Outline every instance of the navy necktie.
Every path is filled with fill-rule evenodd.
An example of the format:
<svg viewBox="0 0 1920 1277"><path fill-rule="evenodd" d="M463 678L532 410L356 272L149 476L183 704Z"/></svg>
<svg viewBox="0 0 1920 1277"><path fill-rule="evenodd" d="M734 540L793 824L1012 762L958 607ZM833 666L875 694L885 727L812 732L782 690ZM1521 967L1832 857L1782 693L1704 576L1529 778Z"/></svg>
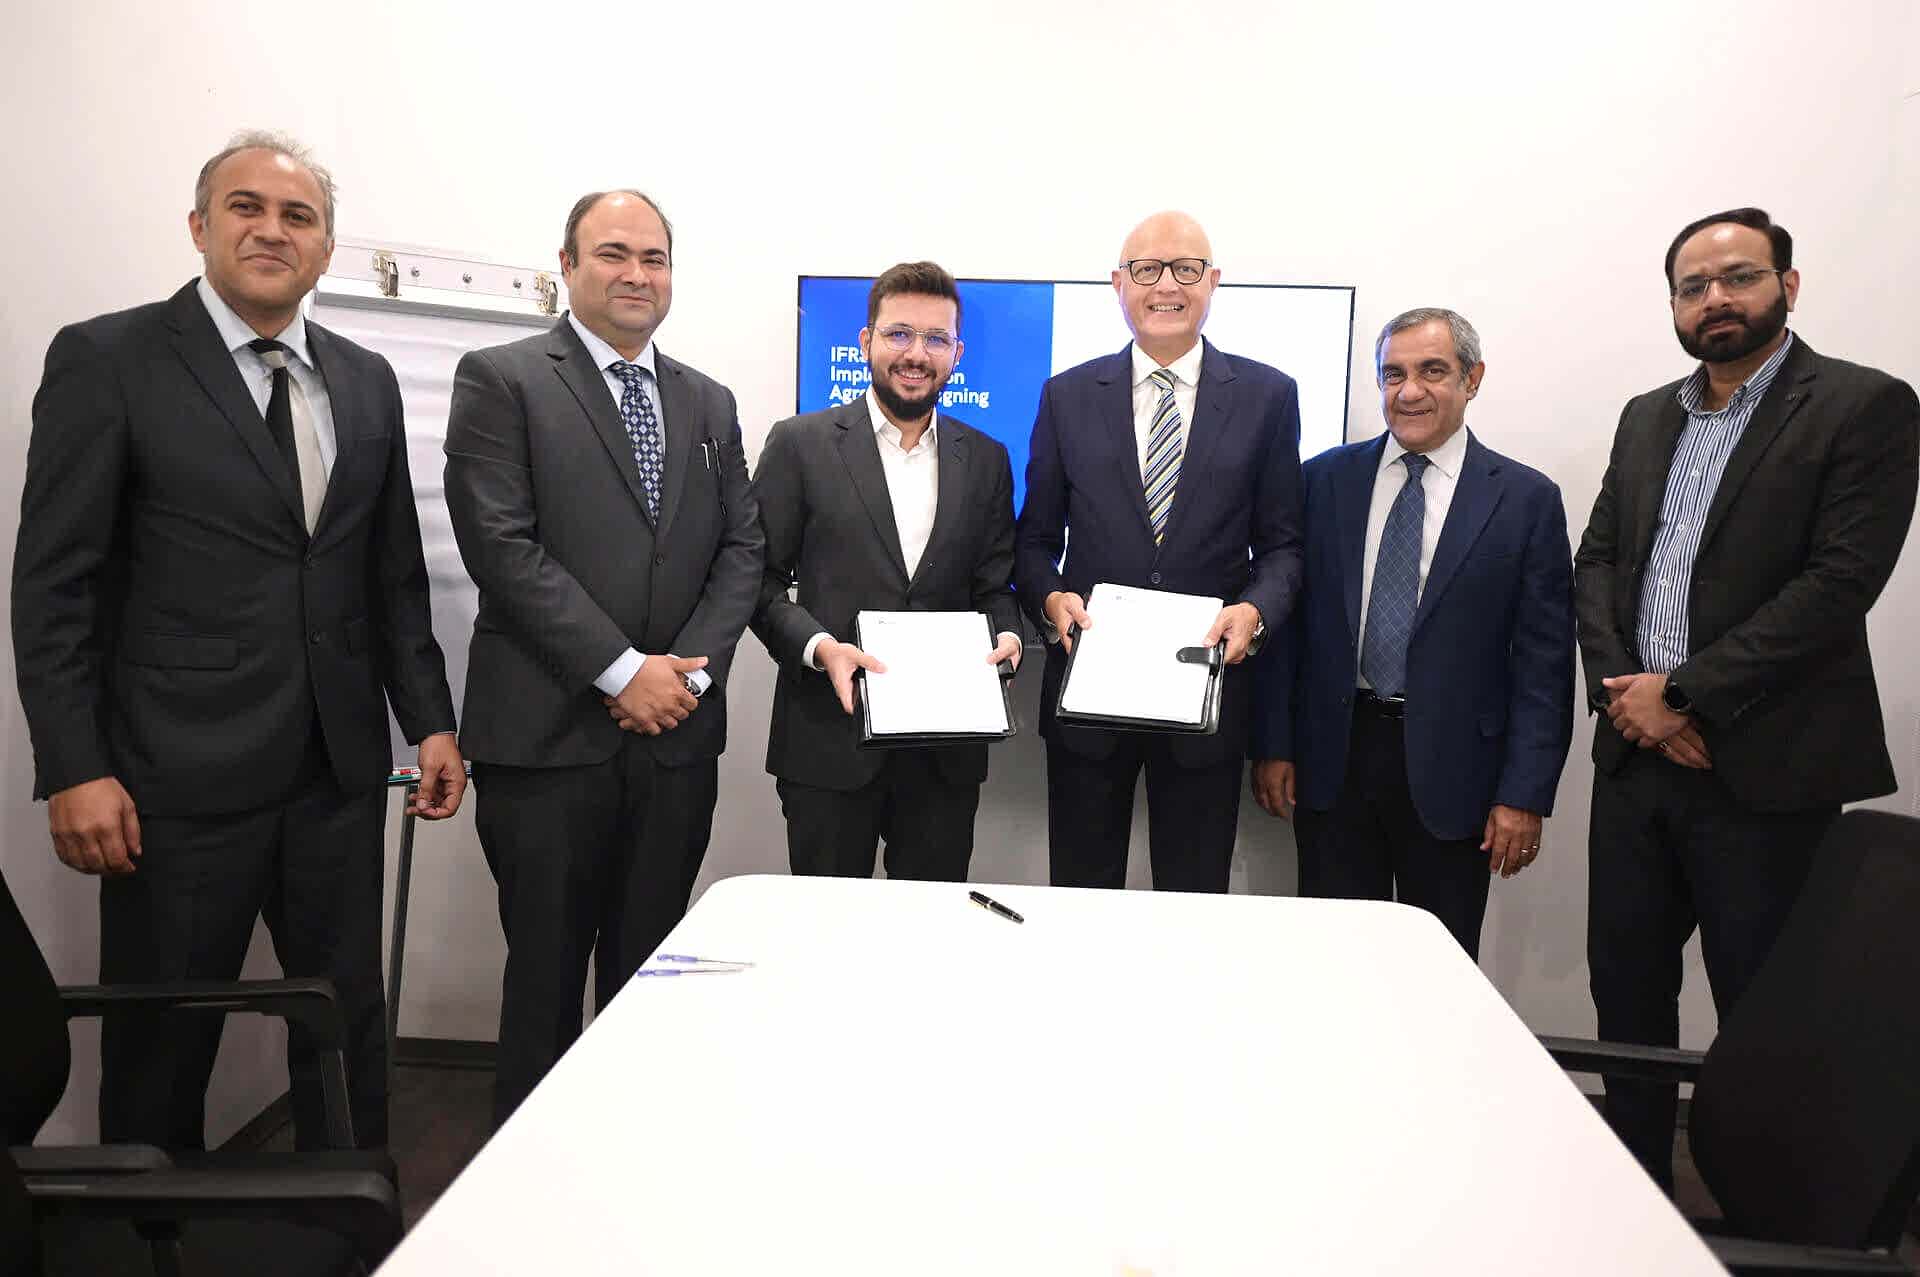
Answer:
<svg viewBox="0 0 1920 1277"><path fill-rule="evenodd" d="M1385 520L1375 565L1361 655L1361 673L1377 695L1396 698L1405 694L1407 651L1419 594L1419 573L1426 502L1421 479L1431 460L1422 454L1407 453L1401 459L1408 471L1405 483L1391 504Z"/></svg>
<svg viewBox="0 0 1920 1277"><path fill-rule="evenodd" d="M645 383L650 375L647 368L620 360L608 366L622 380L624 389L620 402L620 413L634 453L636 465L646 499L646 509L649 520L658 522L661 482L664 467L661 434L651 398L646 391Z"/></svg>

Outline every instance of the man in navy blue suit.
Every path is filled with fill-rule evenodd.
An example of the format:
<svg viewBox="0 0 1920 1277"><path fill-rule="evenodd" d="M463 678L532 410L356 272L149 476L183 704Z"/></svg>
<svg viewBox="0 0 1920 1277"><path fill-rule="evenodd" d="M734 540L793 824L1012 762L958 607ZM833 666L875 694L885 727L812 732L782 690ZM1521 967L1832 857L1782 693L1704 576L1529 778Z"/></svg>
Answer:
<svg viewBox="0 0 1920 1277"><path fill-rule="evenodd" d="M1301 575L1299 417L1295 382L1271 367L1221 352L1200 336L1219 277L1204 230L1184 213L1151 216L1128 236L1111 279L1135 340L1119 353L1086 362L1047 381L1032 434L1025 503L1017 528L1015 582L1021 602L1049 640L1042 692L1041 734L1047 743L1051 880L1056 886L1124 886L1135 787L1145 769L1154 884L1161 889L1223 892L1227 887L1249 718L1250 684L1241 662L1290 610ZM1106 731L1061 725L1053 715L1074 624L1088 625L1085 596L1100 581L1224 599L1207 641L1228 644L1219 732L1204 736Z"/></svg>
<svg viewBox="0 0 1920 1277"><path fill-rule="evenodd" d="M1561 493L1544 475L1484 447L1463 424L1485 372L1478 335L1462 316L1443 309L1417 309L1390 320L1376 344L1376 370L1387 434L1321 454L1304 468L1308 556L1301 605L1259 668L1260 690L1253 729L1253 791L1264 810L1296 823L1301 896L1396 899L1432 911L1475 957L1492 873L1510 877L1534 861L1570 742L1573 712L1574 642L1571 557Z"/></svg>

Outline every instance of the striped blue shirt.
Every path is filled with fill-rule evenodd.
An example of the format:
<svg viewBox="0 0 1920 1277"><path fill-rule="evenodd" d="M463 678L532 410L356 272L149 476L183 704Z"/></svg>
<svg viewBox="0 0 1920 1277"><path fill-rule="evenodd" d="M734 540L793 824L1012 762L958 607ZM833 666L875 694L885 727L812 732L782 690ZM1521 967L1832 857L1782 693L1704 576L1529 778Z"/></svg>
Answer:
<svg viewBox="0 0 1920 1277"><path fill-rule="evenodd" d="M1784 362L1794 341L1790 331L1778 350L1741 385L1718 412L1702 410L1707 378L1704 366L1682 383L1676 395L1687 414L1687 423L1679 437L1671 463L1653 547L1643 577L1636 638L1643 671L1666 674L1679 667L1691 655L1688 610L1694 565L1705 521L1727 463L1760 402Z"/></svg>

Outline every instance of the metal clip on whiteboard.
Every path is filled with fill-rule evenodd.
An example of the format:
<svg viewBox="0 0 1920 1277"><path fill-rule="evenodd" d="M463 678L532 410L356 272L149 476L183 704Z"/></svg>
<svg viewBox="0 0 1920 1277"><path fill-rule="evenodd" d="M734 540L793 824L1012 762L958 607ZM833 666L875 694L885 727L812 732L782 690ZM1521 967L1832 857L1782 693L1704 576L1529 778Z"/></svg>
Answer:
<svg viewBox="0 0 1920 1277"><path fill-rule="evenodd" d="M545 272L537 272L534 277L534 286L541 312L550 316L558 313L558 285L550 275Z"/></svg>
<svg viewBox="0 0 1920 1277"><path fill-rule="evenodd" d="M399 292L398 280L399 276L398 264L390 253L383 250L374 252L371 265L376 275L379 288L382 295L388 297L397 297Z"/></svg>

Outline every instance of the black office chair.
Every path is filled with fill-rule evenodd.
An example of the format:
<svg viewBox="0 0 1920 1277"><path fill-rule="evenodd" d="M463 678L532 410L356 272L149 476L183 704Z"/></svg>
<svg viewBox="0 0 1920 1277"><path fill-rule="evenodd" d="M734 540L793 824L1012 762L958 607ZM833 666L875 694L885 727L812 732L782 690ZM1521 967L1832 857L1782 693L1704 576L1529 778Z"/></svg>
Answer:
<svg viewBox="0 0 1920 1277"><path fill-rule="evenodd" d="M1734 1272L1910 1272L1893 1255L1920 1190L1920 820L1857 809L1840 816L1817 852L1803 891L1764 965L1706 1053L1549 1037L1540 1041L1571 1072L1695 1083L1688 1123L1689 1142L1697 1169L1725 1215L1706 1240Z"/></svg>
<svg viewBox="0 0 1920 1277"><path fill-rule="evenodd" d="M355 1151L346 1092L344 1020L330 984L318 979L59 989L5 882L0 881L0 1118L0 1274L120 1273L345 1273L371 1271L398 1241L401 1225L393 1165L385 1154ZM149 1146L33 1147L29 1145L64 1093L70 1064L68 1020L119 1011L177 1014L263 1013L301 1023L321 1046L323 1097L331 1151L314 1154L176 1156Z"/></svg>

